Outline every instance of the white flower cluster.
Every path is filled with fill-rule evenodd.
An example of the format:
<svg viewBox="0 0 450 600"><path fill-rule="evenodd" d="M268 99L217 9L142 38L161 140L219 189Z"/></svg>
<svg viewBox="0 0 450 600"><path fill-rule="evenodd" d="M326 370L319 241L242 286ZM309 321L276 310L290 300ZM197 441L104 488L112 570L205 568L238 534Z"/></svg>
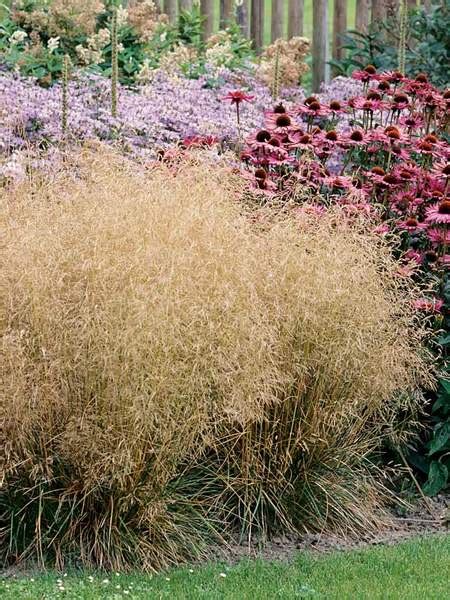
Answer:
<svg viewBox="0 0 450 600"><path fill-rule="evenodd" d="M100 63L102 59L102 51L109 42L110 40L110 32L106 27L91 36L87 40L87 47L80 44L75 47L78 58L82 64L87 65L91 64L95 65Z"/></svg>
<svg viewBox="0 0 450 600"><path fill-rule="evenodd" d="M26 32L21 30L16 30L9 38L9 43L12 45L17 45L25 41L25 40L28 36Z"/></svg>

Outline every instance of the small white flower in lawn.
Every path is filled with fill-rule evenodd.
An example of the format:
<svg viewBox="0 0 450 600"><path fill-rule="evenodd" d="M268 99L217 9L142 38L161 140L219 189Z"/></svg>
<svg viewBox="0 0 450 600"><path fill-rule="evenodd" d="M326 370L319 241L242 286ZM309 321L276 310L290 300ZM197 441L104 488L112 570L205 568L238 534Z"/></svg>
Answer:
<svg viewBox="0 0 450 600"><path fill-rule="evenodd" d="M65 591L65 588L62 586L60 586L59 589L61 591Z"/></svg>
<svg viewBox="0 0 450 600"><path fill-rule="evenodd" d="M120 573L116 572L115 574L117 577L120 576Z"/></svg>
<svg viewBox="0 0 450 600"><path fill-rule="evenodd" d="M225 578L228 576L224 573L222 571L219 575L220 577Z"/></svg>
<svg viewBox="0 0 450 600"><path fill-rule="evenodd" d="M94 581L94 577L93 576L89 576L88 579L91 583L92 582Z"/></svg>
<svg viewBox="0 0 450 600"><path fill-rule="evenodd" d="M165 578L166 581L170 581L170 578L168 577Z"/></svg>
<svg viewBox="0 0 450 600"><path fill-rule="evenodd" d="M62 584L62 580L61 579L57 579L57 583L60 584Z"/></svg>
<svg viewBox="0 0 450 600"><path fill-rule="evenodd" d="M193 569L189 569L189 573L193 574L192 573L194 572Z"/></svg>
<svg viewBox="0 0 450 600"><path fill-rule="evenodd" d="M119 585L114 586L117 588L115 589L119 589L122 587Z"/></svg>
<svg viewBox="0 0 450 600"><path fill-rule="evenodd" d="M62 576L67 577L67 573L63 573L65 574Z"/></svg>
<svg viewBox="0 0 450 600"><path fill-rule="evenodd" d="M36 580L34 578L30 578L30 581L33 582Z"/></svg>
<svg viewBox="0 0 450 600"><path fill-rule="evenodd" d="M130 593L129 590L124 590L124 594L127 595Z"/></svg>
<svg viewBox="0 0 450 600"><path fill-rule="evenodd" d="M104 584L108 584L109 582L109 580L107 579L105 579L101 582Z"/></svg>

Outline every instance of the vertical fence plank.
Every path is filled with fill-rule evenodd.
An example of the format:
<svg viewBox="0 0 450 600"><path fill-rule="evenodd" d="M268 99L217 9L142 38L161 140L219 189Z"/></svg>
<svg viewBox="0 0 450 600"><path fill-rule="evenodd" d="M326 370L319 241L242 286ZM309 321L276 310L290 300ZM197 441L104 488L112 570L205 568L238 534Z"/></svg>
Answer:
<svg viewBox="0 0 450 600"><path fill-rule="evenodd" d="M312 39L313 71L313 91L316 92L320 91L321 83L327 80L327 59L328 37L328 0L314 0L313 5L313 34Z"/></svg>
<svg viewBox="0 0 450 600"><path fill-rule="evenodd" d="M288 21L288 38L296 36L302 36L304 27L304 0L289 0Z"/></svg>
<svg viewBox="0 0 450 600"><path fill-rule="evenodd" d="M341 60L344 55L342 36L347 29L347 0L334 0L333 36L333 59L337 60Z"/></svg>
<svg viewBox="0 0 450 600"><path fill-rule="evenodd" d="M192 0L179 0L179 7L180 11L190 11L192 8Z"/></svg>
<svg viewBox="0 0 450 600"><path fill-rule="evenodd" d="M236 19L239 26L242 34L244 37L248 38L250 34L249 27L249 0L236 0Z"/></svg>
<svg viewBox="0 0 450 600"><path fill-rule="evenodd" d="M220 0L220 18L219 25L221 29L225 28L227 24L231 21L234 15L235 0Z"/></svg>
<svg viewBox="0 0 450 600"><path fill-rule="evenodd" d="M177 14L177 4L176 0L164 0L164 4L163 7L164 11L169 17L170 22L172 23L176 20Z"/></svg>
<svg viewBox="0 0 450 600"><path fill-rule="evenodd" d="M214 4L213 0L201 0L200 3L201 12L205 19L203 27L203 34L205 40L212 35L213 31L213 4Z"/></svg>
<svg viewBox="0 0 450 600"><path fill-rule="evenodd" d="M369 20L369 4L370 0L356 0L355 25L355 29L359 32L363 33L367 31Z"/></svg>
<svg viewBox="0 0 450 600"><path fill-rule="evenodd" d="M371 21L373 23L378 23L384 20L386 16L386 0L372 0L372 4Z"/></svg>
<svg viewBox="0 0 450 600"><path fill-rule="evenodd" d="M264 0L252 0L251 9L251 37L253 41L254 47L257 52L260 52L262 48L264 40Z"/></svg>
<svg viewBox="0 0 450 600"><path fill-rule="evenodd" d="M284 23L283 14L283 10L284 0L272 0L272 6L271 29L271 41L273 42L278 39L283 37L283 21Z"/></svg>

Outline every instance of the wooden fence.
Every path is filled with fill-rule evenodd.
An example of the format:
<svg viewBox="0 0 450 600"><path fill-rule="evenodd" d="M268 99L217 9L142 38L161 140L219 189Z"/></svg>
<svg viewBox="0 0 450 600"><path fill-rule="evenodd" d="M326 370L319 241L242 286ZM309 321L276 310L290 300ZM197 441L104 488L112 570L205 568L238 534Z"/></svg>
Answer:
<svg viewBox="0 0 450 600"><path fill-rule="evenodd" d="M265 11L267 4L266 0L182 0L155 0L160 9L168 15L171 21L175 20L179 11L191 9L194 4L198 5L205 18L204 25L204 34L205 38L213 34L216 22L221 28L233 20L238 23L245 37L250 38L256 51L261 51L265 39L275 40L279 38L303 35L304 29L305 0L271 0L271 20L266 19ZM330 56L339 60L343 55L341 36L346 29L353 28L359 31L365 31L371 21L376 22L387 18L398 11L400 0L355 0L355 22L350 22L348 18L348 0L309 0L309 10L312 2L312 67L313 90L317 92L322 82L329 80L328 60ZM407 0L408 6L413 7L419 4L429 7L432 0ZM124 0L124 4L130 4L140 0ZM219 15L214 14L218 5Z"/></svg>

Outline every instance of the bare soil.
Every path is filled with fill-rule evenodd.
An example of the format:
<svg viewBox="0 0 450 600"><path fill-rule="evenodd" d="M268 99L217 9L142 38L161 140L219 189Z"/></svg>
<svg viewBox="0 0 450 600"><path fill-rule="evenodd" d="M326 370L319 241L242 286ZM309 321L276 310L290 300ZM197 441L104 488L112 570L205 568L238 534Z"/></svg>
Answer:
<svg viewBox="0 0 450 600"><path fill-rule="evenodd" d="M334 551L358 549L375 545L391 545L417 536L450 533L450 495L439 495L433 499L429 498L426 503L421 499L406 507L398 506L391 509L391 524L381 531L355 537L316 533L312 533L295 536L284 536L276 538L263 545L248 545L237 543L230 545L225 552L219 550L220 558L233 563L245 558L261 558L267 560L290 560L298 550L306 550L318 553L325 553Z"/></svg>

